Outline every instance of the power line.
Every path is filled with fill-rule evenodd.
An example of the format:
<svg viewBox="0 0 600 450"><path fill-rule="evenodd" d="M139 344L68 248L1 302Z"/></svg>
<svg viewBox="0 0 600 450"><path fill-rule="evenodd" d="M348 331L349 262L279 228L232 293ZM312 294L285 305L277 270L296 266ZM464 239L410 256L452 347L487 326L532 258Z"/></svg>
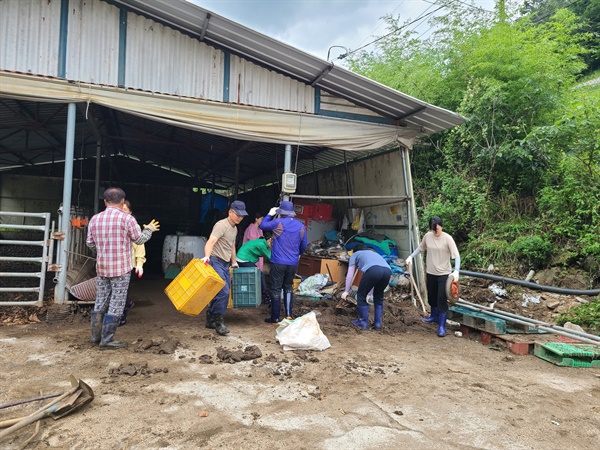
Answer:
<svg viewBox="0 0 600 450"><path fill-rule="evenodd" d="M393 31L370 42L362 46L343 55L341 55L336 59L341 59L353 54L367 47L388 37L394 34L424 18L431 15L440 10L444 8L444 6L441 6L422 17L418 17L418 18L398 28Z"/></svg>
<svg viewBox="0 0 600 450"><path fill-rule="evenodd" d="M360 45L364 44L362 43L364 42L377 31L384 22L382 21L381 21L374 30L365 37L359 44ZM398 5L390 14L391 15L395 14L393 13L407 0L402 0Z"/></svg>

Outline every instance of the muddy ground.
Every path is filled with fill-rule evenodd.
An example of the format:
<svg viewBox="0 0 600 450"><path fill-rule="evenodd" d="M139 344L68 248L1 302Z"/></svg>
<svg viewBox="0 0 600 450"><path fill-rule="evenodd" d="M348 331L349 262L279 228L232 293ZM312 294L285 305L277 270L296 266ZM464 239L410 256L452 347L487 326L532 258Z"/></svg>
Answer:
<svg viewBox="0 0 600 450"><path fill-rule="evenodd" d="M437 337L434 327L421 323L419 312L405 292L395 292L388 299L382 332L354 330L350 325L352 311L335 309L335 300L299 303L297 313L313 310L332 347L322 352L283 352L275 337L276 325L263 323L267 307L229 310L225 319L232 333L224 338L204 328L204 314L192 318L178 313L163 292L167 279L142 279L131 287L135 303L126 326L119 328L117 337L131 343L126 350L102 351L89 343L89 308L83 307L46 318L46 309L0 309L0 404L68 390L70 373L91 385L95 395L93 402L81 410L57 420L45 419L26 448L45 449L264 449L388 449L397 448L420 449L596 449L600 440L600 369L558 367L531 355L518 357L498 345L482 345L477 335ZM544 297L539 305L520 308L520 290L503 299L506 310L550 320L558 308L567 308L577 300L573 297ZM496 300L486 281L464 282L461 298L482 303ZM35 432L33 424L0 441L0 449L19 449ZM0 421L27 415L40 407L38 402L0 410Z"/></svg>

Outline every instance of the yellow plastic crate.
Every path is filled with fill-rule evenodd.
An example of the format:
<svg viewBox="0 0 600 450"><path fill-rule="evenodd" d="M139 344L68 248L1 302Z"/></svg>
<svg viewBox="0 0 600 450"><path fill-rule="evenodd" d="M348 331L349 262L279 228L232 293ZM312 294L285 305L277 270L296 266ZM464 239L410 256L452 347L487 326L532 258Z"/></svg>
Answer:
<svg viewBox="0 0 600 450"><path fill-rule="evenodd" d="M196 317L210 302L214 297L224 286L225 282L210 265L206 265L199 259L193 259L173 280L164 291L179 312Z"/></svg>

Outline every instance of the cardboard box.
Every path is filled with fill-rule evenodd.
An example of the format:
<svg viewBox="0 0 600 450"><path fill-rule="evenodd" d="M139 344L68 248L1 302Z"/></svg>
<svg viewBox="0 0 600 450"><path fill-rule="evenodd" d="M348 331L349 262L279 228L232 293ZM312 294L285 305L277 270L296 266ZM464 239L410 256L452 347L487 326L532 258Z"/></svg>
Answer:
<svg viewBox="0 0 600 450"><path fill-rule="evenodd" d="M345 279L348 269L348 263L333 259L321 259L320 273L330 275L330 282L345 284Z"/></svg>

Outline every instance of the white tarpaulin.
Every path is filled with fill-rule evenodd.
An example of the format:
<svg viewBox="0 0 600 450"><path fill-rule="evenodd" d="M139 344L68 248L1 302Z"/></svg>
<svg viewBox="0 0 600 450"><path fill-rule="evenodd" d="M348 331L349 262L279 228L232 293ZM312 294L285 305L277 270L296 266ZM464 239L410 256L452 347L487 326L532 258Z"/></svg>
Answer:
<svg viewBox="0 0 600 450"><path fill-rule="evenodd" d="M140 91L78 83L19 74L0 72L0 96L36 101L93 103L171 125L240 140L298 145L319 146L351 151L356 150L376 150L391 144L401 144L411 149L418 131L403 127L364 122L299 113L185 98Z"/></svg>

